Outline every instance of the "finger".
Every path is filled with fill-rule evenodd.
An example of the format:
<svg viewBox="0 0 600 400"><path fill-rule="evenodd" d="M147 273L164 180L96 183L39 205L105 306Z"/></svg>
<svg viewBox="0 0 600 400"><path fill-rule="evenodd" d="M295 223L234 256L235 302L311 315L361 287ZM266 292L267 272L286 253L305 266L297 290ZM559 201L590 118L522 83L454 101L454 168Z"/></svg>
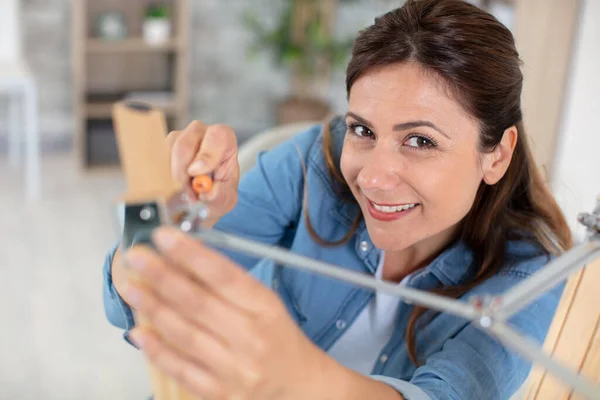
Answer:
<svg viewBox="0 0 600 400"><path fill-rule="evenodd" d="M134 291L141 286L153 292L168 306L195 324L211 333L225 344L239 348L248 344L238 344L239 340L231 340L231 332L250 332L250 320L248 315L208 290L208 289L190 278L185 271L168 265L162 257L152 250L141 247L131 249L126 255L129 264L137 273L137 277L140 281L140 285L130 282L124 292L123 297L129 299L133 302L132 307L139 308L137 304L143 301L139 297L143 294Z"/></svg>
<svg viewBox="0 0 600 400"><path fill-rule="evenodd" d="M183 357L159 339L156 335L151 332L139 329L136 329L131 332L131 339L141 348L151 364L163 373L173 379L185 390L196 397L203 399L217 399L226 398L225 388L221 383L218 378L210 374L207 370Z"/></svg>
<svg viewBox="0 0 600 400"><path fill-rule="evenodd" d="M135 301L138 306L138 314L144 317L158 338L187 359L201 366L213 375L229 382L236 382L247 381L251 378L250 373L255 368L240 368L241 364L248 365L247 361L238 356L238 351L231 349L210 333L195 325L176 312L146 289L132 285L128 288L127 296Z"/></svg>
<svg viewBox="0 0 600 400"><path fill-rule="evenodd" d="M231 175L220 180L214 180L212 184L212 188L208 193L204 194L203 199L209 206L213 205L217 206L213 213L212 207L210 210L209 218L213 218L220 217L234 208L237 202L238 196L239 168L236 162L235 165L235 169L231 174ZM229 168L228 166L224 166L224 168Z"/></svg>
<svg viewBox="0 0 600 400"><path fill-rule="evenodd" d="M153 239L160 253L169 260L178 265L197 280L206 286L217 295L233 305L254 315L260 315L273 306L275 298L272 292L261 284L244 270L219 252L202 245L200 241L170 227L160 227L153 232Z"/></svg>
<svg viewBox="0 0 600 400"><path fill-rule="evenodd" d="M171 151L173 147L173 145L176 139L180 136L183 131L179 130L176 130L169 132L165 139L167 146L170 152Z"/></svg>
<svg viewBox="0 0 600 400"><path fill-rule="evenodd" d="M174 138L168 140L172 141L171 152L171 168L173 177L177 182L182 183L185 188L189 187L189 176L187 169L194 159L199 149L206 131L206 126L202 123L198 121L192 121L182 132L174 134Z"/></svg>
<svg viewBox="0 0 600 400"><path fill-rule="evenodd" d="M130 264L136 271L140 283L131 282L121 296L133 305L149 320L151 325L161 327L178 326L167 318L155 316L160 305L179 315L181 319L212 336L213 340L222 342L224 347L237 357L237 368L228 368L237 374L236 379L248 387L259 384L263 377L256 372L259 365L255 360L262 360L269 346L263 338L262 332L255 326L253 318L244 311L221 299L190 278L178 268L168 264L152 250L139 247L127 253L125 257L131 259ZM176 336L174 347L178 347L176 343L188 343L184 336L178 335L165 330L160 330L165 337L171 339ZM219 356L222 360L226 357Z"/></svg>
<svg viewBox="0 0 600 400"><path fill-rule="evenodd" d="M237 139L233 130L229 127L225 125L212 125L207 128L197 153L194 158L193 162L189 167L187 171L189 175L199 175L215 171L215 175L214 179L224 179L226 172L222 168L219 172L219 166L237 156Z"/></svg>

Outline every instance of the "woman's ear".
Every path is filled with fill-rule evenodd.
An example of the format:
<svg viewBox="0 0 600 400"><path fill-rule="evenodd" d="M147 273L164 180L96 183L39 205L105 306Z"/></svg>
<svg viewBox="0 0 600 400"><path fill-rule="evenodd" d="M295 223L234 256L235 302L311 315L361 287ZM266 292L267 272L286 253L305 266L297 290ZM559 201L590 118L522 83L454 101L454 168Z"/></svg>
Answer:
<svg viewBox="0 0 600 400"><path fill-rule="evenodd" d="M510 164L512 157L518 138L518 131L516 126L511 126L504 131L502 139L493 151L484 155L482 166L483 170L483 181L489 185L495 185L505 174Z"/></svg>

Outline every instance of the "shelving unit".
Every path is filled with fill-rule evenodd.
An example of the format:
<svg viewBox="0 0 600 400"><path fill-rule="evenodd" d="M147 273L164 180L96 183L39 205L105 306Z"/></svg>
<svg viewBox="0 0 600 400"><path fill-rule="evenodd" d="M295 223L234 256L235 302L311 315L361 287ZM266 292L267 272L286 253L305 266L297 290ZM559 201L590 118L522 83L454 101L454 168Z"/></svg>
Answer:
<svg viewBox="0 0 600 400"><path fill-rule="evenodd" d="M164 110L170 129L179 129L187 122L189 105L188 95L189 27L189 0L171 0L161 1L170 8L171 38L160 44L149 44L143 37L143 23L146 9L151 0L78 0L73 2L73 48L75 140L75 147L79 155L81 168L90 168L119 165L117 148L112 122L112 105L117 101L133 98L146 101ZM96 34L96 24L100 15L109 12L117 12L123 16L128 34L122 39L103 39Z"/></svg>

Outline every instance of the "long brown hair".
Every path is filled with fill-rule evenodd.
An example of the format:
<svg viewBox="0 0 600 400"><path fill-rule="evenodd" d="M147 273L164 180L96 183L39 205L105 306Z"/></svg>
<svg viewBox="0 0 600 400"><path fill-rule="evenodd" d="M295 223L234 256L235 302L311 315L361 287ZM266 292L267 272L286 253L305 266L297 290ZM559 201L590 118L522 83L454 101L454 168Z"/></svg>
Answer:
<svg viewBox="0 0 600 400"><path fill-rule="evenodd" d="M505 248L508 240L523 238L533 241L548 254L557 255L572 246L571 232L561 211L536 166L530 150L522 121L521 96L523 77L520 68L521 64L512 33L490 14L462 0L408 0L403 6L376 19L374 24L361 32L355 42L350 63L347 69L346 83L348 96L354 82L368 70L390 64L412 62L441 77L449 92L480 125L479 149L483 152L491 151L497 146L507 128L516 126L519 136L510 165L504 177L495 185L480 184L473 206L462 222L457 235L474 253L477 271L470 281L457 286L439 288L434 292L455 298L462 296L475 286L496 273L503 267ZM351 193L339 169L339 161L334 158L330 131L325 127L323 146L330 175L350 202ZM406 338L409 354L414 363L418 364L415 334L422 323L417 323L426 310L421 307L415 307L409 321ZM312 237L321 243L326 243L312 228L307 213L307 221ZM344 240L350 239L358 227L359 217Z"/></svg>

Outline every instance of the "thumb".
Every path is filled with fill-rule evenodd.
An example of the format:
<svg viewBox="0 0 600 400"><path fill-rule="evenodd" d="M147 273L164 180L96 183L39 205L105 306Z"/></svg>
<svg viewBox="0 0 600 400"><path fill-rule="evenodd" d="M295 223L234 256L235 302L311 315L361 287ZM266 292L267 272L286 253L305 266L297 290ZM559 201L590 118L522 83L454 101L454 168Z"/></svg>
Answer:
<svg viewBox="0 0 600 400"><path fill-rule="evenodd" d="M234 131L229 127L225 125L210 125L207 129L199 149L188 169L188 174L193 175L205 174L213 171L224 161L237 151L237 140Z"/></svg>

